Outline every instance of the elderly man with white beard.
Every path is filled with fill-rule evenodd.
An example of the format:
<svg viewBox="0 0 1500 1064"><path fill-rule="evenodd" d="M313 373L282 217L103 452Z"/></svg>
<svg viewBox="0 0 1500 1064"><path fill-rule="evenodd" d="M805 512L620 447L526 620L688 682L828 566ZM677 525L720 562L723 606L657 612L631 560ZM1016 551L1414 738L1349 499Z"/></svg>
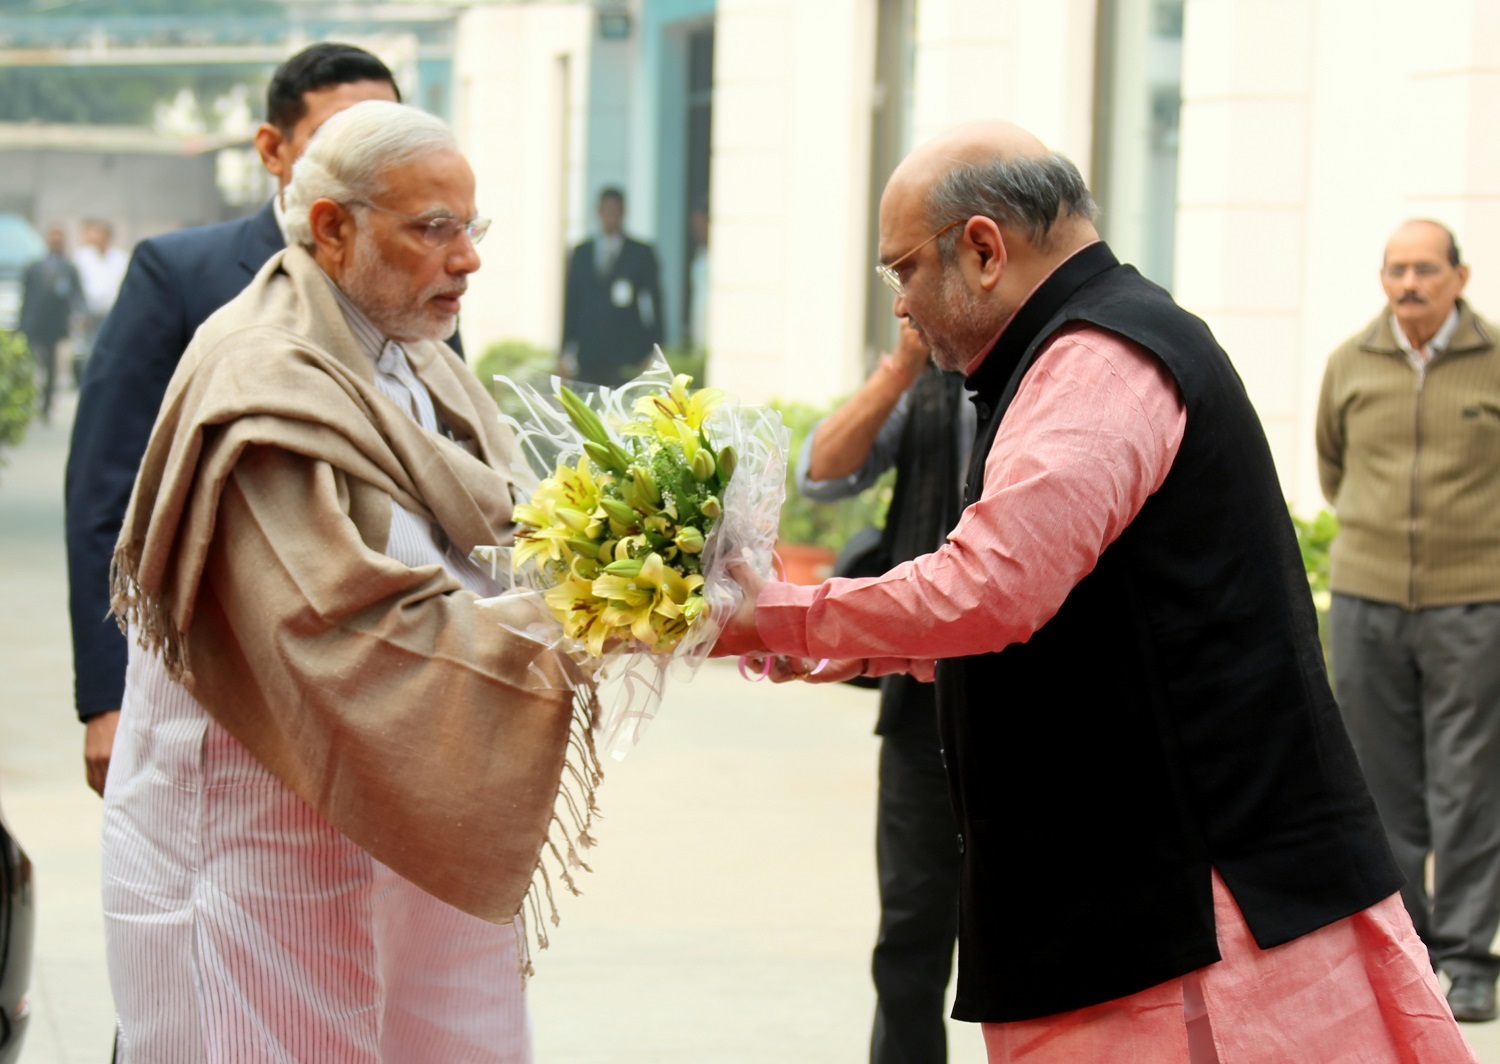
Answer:
<svg viewBox="0 0 1500 1064"><path fill-rule="evenodd" d="M290 246L198 331L168 389L115 554L115 608L131 634L131 661L105 805L104 896L111 981L120 1017L120 1059L131 1062L221 1060L525 1062L532 1054L520 973L526 962L520 912L545 851L568 853L584 836L597 772L588 738L588 696L566 661L515 633L526 621L483 599L499 589L467 557L474 545L506 541L511 511L510 447L487 392L446 346L488 222L476 215L474 175L443 123L410 107L372 100L332 117L316 135L284 194Z"/></svg>

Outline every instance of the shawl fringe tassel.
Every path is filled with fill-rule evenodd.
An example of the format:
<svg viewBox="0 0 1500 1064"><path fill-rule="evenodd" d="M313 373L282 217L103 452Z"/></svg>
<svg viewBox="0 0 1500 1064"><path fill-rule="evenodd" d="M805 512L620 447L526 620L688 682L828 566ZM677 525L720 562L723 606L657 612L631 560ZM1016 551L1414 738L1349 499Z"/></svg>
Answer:
<svg viewBox="0 0 1500 1064"><path fill-rule="evenodd" d="M545 924L559 925L560 919L553 888L553 875L573 896L582 895L573 872L592 870L579 853L597 844L590 831L601 814L596 803L596 791L604 776L594 739L600 709L594 686L585 684L575 690L569 742L553 815L526 898L515 918L522 987L535 972L532 960L531 938L534 934L537 949L547 949L550 942ZM548 874L549 853L555 870Z"/></svg>
<svg viewBox="0 0 1500 1064"><path fill-rule="evenodd" d="M145 595L137 580L139 558L121 544L112 555L110 571L111 613L122 633L129 634L133 628L139 645L144 649L156 652L161 658L168 675L175 680L182 681L189 671L185 638L172 621L170 611L162 597Z"/></svg>

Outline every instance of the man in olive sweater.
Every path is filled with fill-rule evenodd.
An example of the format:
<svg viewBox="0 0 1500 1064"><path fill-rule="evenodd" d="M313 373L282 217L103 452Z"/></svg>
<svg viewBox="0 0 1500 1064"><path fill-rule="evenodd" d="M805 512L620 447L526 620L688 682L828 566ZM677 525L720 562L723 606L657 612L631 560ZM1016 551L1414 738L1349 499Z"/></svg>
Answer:
<svg viewBox="0 0 1500 1064"><path fill-rule="evenodd" d="M1329 357L1316 423L1320 480L1342 526L1332 549L1331 661L1336 694L1398 863L1408 880L1402 897L1435 964L1453 979L1447 998L1459 1021L1494 1020L1500 959L1490 950L1500 919L1500 360L1495 330L1460 298L1469 274L1451 232L1436 222L1415 219L1400 226L1387 244L1380 275L1389 306ZM1433 891L1425 887L1428 854L1434 857Z"/></svg>

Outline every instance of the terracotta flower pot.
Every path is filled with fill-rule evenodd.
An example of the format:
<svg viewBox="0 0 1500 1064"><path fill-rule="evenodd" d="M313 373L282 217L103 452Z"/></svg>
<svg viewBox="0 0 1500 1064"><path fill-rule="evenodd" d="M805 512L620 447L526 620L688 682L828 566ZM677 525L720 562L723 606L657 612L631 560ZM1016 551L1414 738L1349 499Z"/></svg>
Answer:
<svg viewBox="0 0 1500 1064"><path fill-rule="evenodd" d="M836 558L835 552L827 548L810 545L778 542L776 551L781 563L784 578L789 582L801 584L818 584L830 577Z"/></svg>

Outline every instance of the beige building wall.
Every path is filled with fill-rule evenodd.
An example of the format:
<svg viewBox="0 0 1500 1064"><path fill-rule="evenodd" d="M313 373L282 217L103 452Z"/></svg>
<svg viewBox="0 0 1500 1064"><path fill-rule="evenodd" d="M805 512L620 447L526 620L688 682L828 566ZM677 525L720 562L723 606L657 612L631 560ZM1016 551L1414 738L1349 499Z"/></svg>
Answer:
<svg viewBox="0 0 1500 1064"><path fill-rule="evenodd" d="M919 0L917 8L913 143L919 143L952 126L967 122L1003 119L1020 124L1074 161L1085 174L1090 168L1096 0L1054 0L1046 4L1016 0Z"/></svg>
<svg viewBox="0 0 1500 1064"><path fill-rule="evenodd" d="M1377 274L1385 237L1405 217L1430 216L1453 226L1475 272L1469 293L1481 313L1500 314L1500 151L1492 132L1500 115L1500 3L1495 0L1431 0L1415 18L1410 5L1383 0L1188 0L1185 21L1183 104L1175 288L1180 302L1205 317L1235 361L1266 426L1286 491L1299 513L1322 507L1312 440L1318 390L1328 351L1365 324L1384 305Z"/></svg>
<svg viewBox="0 0 1500 1064"><path fill-rule="evenodd" d="M848 391L859 377L865 284L864 254L874 41L874 0L719 0L716 23L711 211L713 226L708 347L713 353L713 383L751 402L782 396L820 401Z"/></svg>
<svg viewBox="0 0 1500 1064"><path fill-rule="evenodd" d="M1327 352L1380 309L1377 267L1385 236L1405 216L1432 216L1453 226L1475 271L1469 295L1480 310L1500 318L1500 148L1492 134L1500 111L1500 0L1430 0L1420 19L1395 0L1187 0L1183 44L1183 94L1174 288L1180 303L1207 319L1238 366L1265 424L1288 496L1303 513L1322 506L1311 443L1318 387ZM717 11L712 193L713 241L709 326L715 383L753 402L779 396L822 402L853 390L863 374L864 304L870 273L866 236L876 0L720 0ZM456 127L478 175L481 210L495 218L462 325L472 350L509 337L556 346L565 252L589 216L583 171L593 9L577 4L476 7L462 15L457 62ZM959 122L998 118L1018 121L1091 172L1097 0L920 0L916 9L911 126L917 142Z"/></svg>
<svg viewBox="0 0 1500 1064"><path fill-rule="evenodd" d="M494 222L479 251L484 265L471 279L460 325L471 362L495 341L519 339L556 349L560 333L563 279L570 220L582 216L583 146L592 9L583 4L473 7L460 16L455 71L454 128L476 175L478 208Z"/></svg>
<svg viewBox="0 0 1500 1064"><path fill-rule="evenodd" d="M714 382L751 401L787 395L817 403L851 392L864 376L864 299L873 268L865 248L876 5L873 0L720 0L717 17L712 210L714 233L708 348L713 352ZM912 125L917 142L960 122L1006 117L1026 125L1088 170L1095 0L1062 0L1044 5L1011 0L920 0L917 6Z"/></svg>

